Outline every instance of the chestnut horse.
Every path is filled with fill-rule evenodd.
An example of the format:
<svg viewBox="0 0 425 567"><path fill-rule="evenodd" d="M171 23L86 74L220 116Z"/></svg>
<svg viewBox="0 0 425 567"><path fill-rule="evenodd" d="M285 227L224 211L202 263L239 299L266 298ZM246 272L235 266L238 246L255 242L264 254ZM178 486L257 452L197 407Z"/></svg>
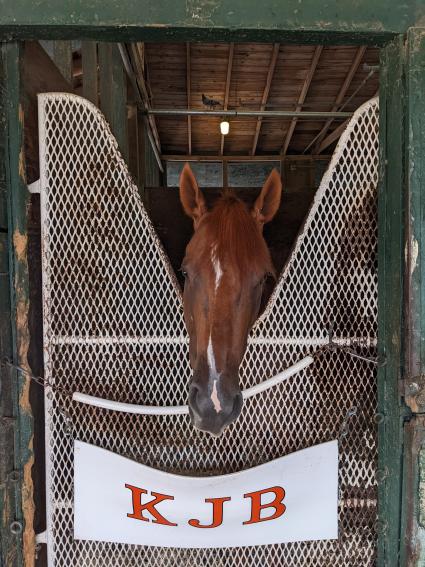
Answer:
<svg viewBox="0 0 425 567"><path fill-rule="evenodd" d="M185 212L194 220L194 234L187 247L182 269L185 278L184 293L184 314L190 342L190 362L194 372L189 391L189 410L192 422L198 429L217 435L239 416L243 402L238 377L238 370L246 348L248 334L258 315L265 278L274 271L269 251L262 234L263 225L272 219L279 207L282 187L280 176L276 169L271 172L251 210L238 198L227 190L209 212L204 197L188 164L185 164L180 179L180 199Z"/></svg>

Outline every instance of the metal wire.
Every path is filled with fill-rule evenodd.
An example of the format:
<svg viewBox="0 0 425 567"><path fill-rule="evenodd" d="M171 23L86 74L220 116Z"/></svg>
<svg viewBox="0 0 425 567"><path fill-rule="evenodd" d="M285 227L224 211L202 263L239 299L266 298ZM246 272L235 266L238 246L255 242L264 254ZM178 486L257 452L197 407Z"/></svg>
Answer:
<svg viewBox="0 0 425 567"><path fill-rule="evenodd" d="M280 110L214 110L188 109L149 109L144 111L147 115L162 116L198 116L221 117L240 117L238 118L249 117L278 118L317 119L323 119L344 120L353 116L353 112L311 111L294 111L290 110L286 111Z"/></svg>
<svg viewBox="0 0 425 567"><path fill-rule="evenodd" d="M273 565L277 567L374 566L376 554L376 366L352 357L345 349L325 351L297 377L245 401L240 418L217 439L194 430L187 415L167 416L130 415L76 404L54 387L137 404L184 405L191 374L180 289L105 120L93 105L71 94L43 94L39 98L45 378L53 387L46 399L47 528L49 566L60 567L140 566L159 567L207 565L214 567ZM340 439L339 498L340 539L231 549L169 549L73 540L73 436L159 469L189 474L208 475L237 471L313 445L338 438L342 422L352 406L358 407L345 436ZM328 343L329 321L335 321L333 342L354 347L361 356L376 358L376 190L378 175L378 102L373 99L354 114L324 177L290 259L280 277L269 304L252 331L240 372L241 388L253 387ZM69 437L62 409L72 418L73 432Z"/></svg>

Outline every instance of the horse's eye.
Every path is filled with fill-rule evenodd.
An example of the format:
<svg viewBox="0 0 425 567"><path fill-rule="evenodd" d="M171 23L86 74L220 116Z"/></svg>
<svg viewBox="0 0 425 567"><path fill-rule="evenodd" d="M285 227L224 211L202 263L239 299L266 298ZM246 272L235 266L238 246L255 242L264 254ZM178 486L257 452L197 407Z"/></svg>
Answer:
<svg viewBox="0 0 425 567"><path fill-rule="evenodd" d="M188 274L187 275L187 271L183 268L180 269L180 270L184 278L186 279Z"/></svg>
<svg viewBox="0 0 425 567"><path fill-rule="evenodd" d="M257 284L257 286L258 288L263 287L266 282L271 276L271 274L270 273L266 273L261 279Z"/></svg>

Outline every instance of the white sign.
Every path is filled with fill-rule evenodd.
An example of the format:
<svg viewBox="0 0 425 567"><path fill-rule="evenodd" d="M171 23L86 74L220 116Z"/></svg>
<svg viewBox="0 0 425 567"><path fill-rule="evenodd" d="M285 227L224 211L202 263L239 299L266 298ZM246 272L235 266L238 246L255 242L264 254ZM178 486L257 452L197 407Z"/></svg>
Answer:
<svg viewBox="0 0 425 567"><path fill-rule="evenodd" d="M337 440L309 448L241 472L215 477L192 477L170 474L142 465L103 449L76 440L75 445L75 539L183 548L244 546L337 538L338 458Z"/></svg>

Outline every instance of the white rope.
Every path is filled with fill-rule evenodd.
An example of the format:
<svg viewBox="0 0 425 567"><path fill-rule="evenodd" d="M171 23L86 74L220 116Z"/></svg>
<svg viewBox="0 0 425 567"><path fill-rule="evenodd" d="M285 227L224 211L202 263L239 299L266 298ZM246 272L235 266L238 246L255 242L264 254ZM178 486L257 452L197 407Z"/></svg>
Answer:
<svg viewBox="0 0 425 567"><path fill-rule="evenodd" d="M114 401L89 395L83 393L75 392L72 397L73 401L92 406L110 410L133 414L154 415L176 415L188 413L188 405L174 406L153 406L133 404ZM311 365L314 361L313 356L307 356L288 368L273 377L247 389L242 392L243 399L247 399L276 385L284 381Z"/></svg>

